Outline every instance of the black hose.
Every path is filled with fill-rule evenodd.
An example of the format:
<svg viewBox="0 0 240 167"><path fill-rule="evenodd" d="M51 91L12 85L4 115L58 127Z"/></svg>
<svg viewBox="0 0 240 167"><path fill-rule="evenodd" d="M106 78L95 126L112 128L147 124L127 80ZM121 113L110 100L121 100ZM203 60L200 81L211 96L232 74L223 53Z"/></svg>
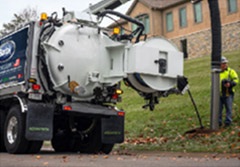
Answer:
<svg viewBox="0 0 240 167"><path fill-rule="evenodd" d="M211 61L212 67L218 67L219 69L221 62L222 47L221 34L221 21L218 0L208 0L210 12L211 19L211 23L212 41L212 63Z"/></svg>
<svg viewBox="0 0 240 167"><path fill-rule="evenodd" d="M203 129L204 127L202 123L202 121L197 107L195 102L189 89L187 91L189 95L191 100L196 112L198 120L199 120L200 128Z"/></svg>
<svg viewBox="0 0 240 167"><path fill-rule="evenodd" d="M44 52L42 47L41 46L41 41L46 35L51 36L55 30L53 27L52 30L51 30L46 34L43 33L49 28L51 28L52 24L51 23L47 25L42 28L39 36L38 47L37 65L37 70L38 74L40 74L39 78L40 82L43 87L44 91L50 90L53 91L52 86L53 88L53 83L51 81L50 76L47 69L47 65L45 61ZM41 75L40 71L40 69L43 74L48 82L47 83L47 87L49 88L46 88L46 85L45 85ZM39 63L42 63L43 67L42 71L41 69L39 68L41 68L41 64Z"/></svg>
<svg viewBox="0 0 240 167"><path fill-rule="evenodd" d="M137 25L138 25L139 29L138 32L139 30L138 36L136 38L136 42L137 44L140 40L140 38L143 34L143 32L145 28L143 24L144 23L142 23L139 21L128 16L118 12L111 10L106 10L102 12L97 16L99 17L103 17L107 14L111 14L119 17L128 21Z"/></svg>

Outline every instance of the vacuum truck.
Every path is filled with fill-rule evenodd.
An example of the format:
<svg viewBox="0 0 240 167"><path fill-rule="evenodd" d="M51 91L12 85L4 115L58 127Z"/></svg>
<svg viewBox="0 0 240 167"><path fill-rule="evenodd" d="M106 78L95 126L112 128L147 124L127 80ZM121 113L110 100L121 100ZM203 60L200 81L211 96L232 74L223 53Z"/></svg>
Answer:
<svg viewBox="0 0 240 167"><path fill-rule="evenodd" d="M139 93L148 103L142 107L153 109L159 98L169 94L182 92L183 88L178 83L183 77L183 54L170 42L163 38L153 38L147 39L144 30L144 25L139 21L123 14L112 10L128 0L104 0L99 3L91 6L86 10L80 13L63 10L63 16L60 20L55 11L50 17L43 13L40 20L29 23L17 30L5 36L0 39L0 151L15 154L39 153L44 141L50 141L53 148L56 152L105 153L110 153L115 143L122 143L124 139L124 110L116 108L116 104L121 101L122 88L120 84L125 84ZM137 29L130 33L113 35L109 33L109 29L100 26L100 20L110 15L116 16L126 20L132 24L136 24Z"/></svg>

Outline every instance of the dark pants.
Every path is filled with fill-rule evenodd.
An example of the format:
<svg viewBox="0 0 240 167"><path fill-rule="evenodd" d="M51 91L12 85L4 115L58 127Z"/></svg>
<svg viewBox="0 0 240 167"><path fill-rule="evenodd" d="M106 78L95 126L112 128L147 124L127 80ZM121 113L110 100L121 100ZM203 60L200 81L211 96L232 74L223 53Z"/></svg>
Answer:
<svg viewBox="0 0 240 167"><path fill-rule="evenodd" d="M220 99L220 106L219 110L220 108L219 115L219 125L222 125L222 113L224 106L226 109L226 115L225 122L223 122L227 125L230 125L232 122L232 107L234 96L232 93L231 95L230 95L226 97L221 96Z"/></svg>

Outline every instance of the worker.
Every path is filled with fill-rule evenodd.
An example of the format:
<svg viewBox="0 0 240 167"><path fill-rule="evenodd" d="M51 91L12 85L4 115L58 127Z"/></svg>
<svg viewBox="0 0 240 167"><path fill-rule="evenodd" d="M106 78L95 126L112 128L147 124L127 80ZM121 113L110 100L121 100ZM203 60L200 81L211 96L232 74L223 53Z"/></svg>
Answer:
<svg viewBox="0 0 240 167"><path fill-rule="evenodd" d="M238 76L235 70L234 70L229 67L228 66L228 61L226 57L222 56L221 61L220 83L221 87L220 98L219 119L219 125L221 128L222 124L222 117L223 107L225 107L226 111L225 126L226 127L230 126L232 122L232 106L234 98L234 94L235 90L234 87L238 84L239 80Z"/></svg>

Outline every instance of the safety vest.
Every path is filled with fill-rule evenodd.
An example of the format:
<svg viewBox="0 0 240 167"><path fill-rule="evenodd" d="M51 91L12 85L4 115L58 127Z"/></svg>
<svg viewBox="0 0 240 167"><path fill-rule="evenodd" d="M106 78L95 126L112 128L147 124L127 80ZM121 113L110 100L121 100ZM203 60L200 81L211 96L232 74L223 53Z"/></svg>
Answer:
<svg viewBox="0 0 240 167"><path fill-rule="evenodd" d="M229 96L227 95L231 94L235 92L234 86L235 88L236 84L238 84L239 81L238 76L235 70L231 69L232 68L227 67L227 69L221 72L220 75L221 94L222 95ZM234 85L230 84L232 85L231 87L227 89L222 86L223 85L225 81L228 81L236 83Z"/></svg>

